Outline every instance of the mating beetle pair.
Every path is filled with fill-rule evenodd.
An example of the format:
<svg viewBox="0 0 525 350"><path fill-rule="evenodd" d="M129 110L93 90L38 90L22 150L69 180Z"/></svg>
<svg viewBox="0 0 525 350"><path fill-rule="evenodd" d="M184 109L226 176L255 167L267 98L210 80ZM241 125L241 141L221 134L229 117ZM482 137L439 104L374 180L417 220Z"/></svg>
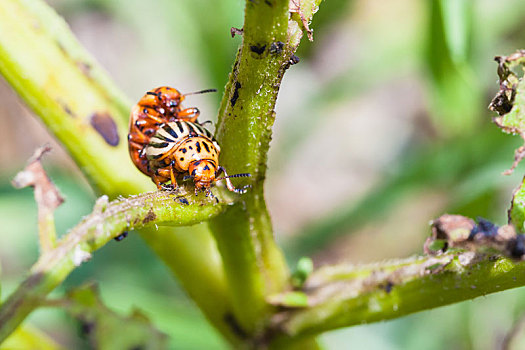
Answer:
<svg viewBox="0 0 525 350"><path fill-rule="evenodd" d="M211 92L216 90L204 90L193 93L182 94L174 88L163 86L147 92L132 109L130 120L130 130L128 136L128 145L131 158L136 167L143 173L151 178L160 190L170 181L172 189L177 188L177 179L183 179L192 178L195 185L195 192L203 191L209 196L211 186L218 180L224 179L229 190L238 193L244 193L249 185L239 189L235 188L231 182L230 177L247 177L251 174L242 174L228 175L223 167L218 162L220 147L209 131L196 121L200 113L198 109L194 107L184 109L181 104L187 95ZM225 176L219 177L223 172Z"/></svg>

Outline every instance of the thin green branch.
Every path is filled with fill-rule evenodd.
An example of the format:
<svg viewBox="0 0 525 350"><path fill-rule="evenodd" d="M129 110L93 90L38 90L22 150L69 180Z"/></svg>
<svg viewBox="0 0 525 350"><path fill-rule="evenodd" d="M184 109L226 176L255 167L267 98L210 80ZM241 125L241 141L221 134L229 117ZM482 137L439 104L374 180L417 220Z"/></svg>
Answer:
<svg viewBox="0 0 525 350"><path fill-rule="evenodd" d="M241 198L242 202L230 207L226 213L211 222L211 227L224 263L225 273L231 288L235 320L245 333L256 336L265 324L272 309L265 301L266 295L283 290L288 282L288 270L281 251L275 244L271 222L264 199L264 184L267 156L275 115L274 108L283 75L293 62L292 58L302 36L302 23L291 18L288 0L271 0L267 1L246 1L243 40L227 84L219 113L216 135L222 149L221 162L230 173L247 172L252 174L252 189ZM304 15L310 21L315 1L302 1Z"/></svg>
<svg viewBox="0 0 525 350"><path fill-rule="evenodd" d="M525 262L518 263L503 257L476 255L475 252L451 253L436 257L420 257L365 266L338 265L322 268L313 273L302 290L308 295L309 307L300 309L290 309L274 316L273 321L274 332L273 337L277 343L338 328L396 318L413 313L470 299L496 292L525 285Z"/></svg>
<svg viewBox="0 0 525 350"><path fill-rule="evenodd" d="M192 194L184 196L179 196L166 192L151 192L108 203L107 195L98 200L92 213L84 218L81 222L59 241L55 248L44 253L30 270L30 275L2 305L0 309L0 343L25 319L25 317L36 308L41 300L67 277L73 269L90 258L95 251L125 231L156 225L172 225L177 226L192 225L206 220L220 213L231 202L226 198L222 198L219 204L203 196L196 197Z"/></svg>

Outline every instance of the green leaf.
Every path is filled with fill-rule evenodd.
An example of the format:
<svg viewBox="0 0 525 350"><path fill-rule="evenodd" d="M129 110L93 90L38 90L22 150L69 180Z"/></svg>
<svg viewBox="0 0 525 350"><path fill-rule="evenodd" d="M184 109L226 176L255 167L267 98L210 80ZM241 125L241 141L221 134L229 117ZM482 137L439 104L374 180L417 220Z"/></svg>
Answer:
<svg viewBox="0 0 525 350"><path fill-rule="evenodd" d="M438 131L445 136L455 136L472 131L472 127L476 124L482 105L482 92L478 81L471 67L472 63L470 49L474 34L472 31L473 3L466 0L433 0L429 7L430 25L429 29L426 62L431 78L430 91L432 108L430 109Z"/></svg>
<svg viewBox="0 0 525 350"><path fill-rule="evenodd" d="M65 299L59 302L72 316L80 320L83 329L89 338L92 347L102 349L132 349L136 348L153 349L167 349L167 337L153 326L145 315L136 309L130 316L121 316L106 307L101 300L97 288L93 285L85 285L70 291Z"/></svg>

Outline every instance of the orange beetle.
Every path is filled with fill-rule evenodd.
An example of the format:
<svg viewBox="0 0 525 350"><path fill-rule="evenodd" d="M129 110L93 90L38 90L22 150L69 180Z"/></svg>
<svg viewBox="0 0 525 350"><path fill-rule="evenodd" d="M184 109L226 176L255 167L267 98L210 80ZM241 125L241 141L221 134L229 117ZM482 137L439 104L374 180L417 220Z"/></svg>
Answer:
<svg viewBox="0 0 525 350"><path fill-rule="evenodd" d="M184 109L181 104L185 96L216 91L215 89L211 89L185 94L181 94L177 89L166 86L162 86L147 92L132 109L130 119L130 127L128 137L128 144L130 156L136 167L144 174L150 176L152 175L148 162L145 155L145 147L157 130L159 125L178 120L182 120L195 122L201 112L195 107L188 108Z"/></svg>
<svg viewBox="0 0 525 350"><path fill-rule="evenodd" d="M195 121L200 113L198 109L194 107L183 109L181 103L187 95L217 91L212 89L200 91L183 95L174 88L163 86L147 92L132 109L130 119L130 130L128 136L128 143L130 156L134 164L141 172L150 177L160 190L165 187L167 182L172 183L169 187L173 189L177 188L177 179L192 178L195 184L195 193L205 191L207 196L211 195L210 189L213 183L219 180L225 179L227 188L231 191L238 193L244 193L249 186L239 189L235 188L231 182L230 177L247 177L251 174L239 174L228 176L224 168L218 164L218 159L220 148L210 132L200 124ZM225 173L223 177L218 177L221 173Z"/></svg>

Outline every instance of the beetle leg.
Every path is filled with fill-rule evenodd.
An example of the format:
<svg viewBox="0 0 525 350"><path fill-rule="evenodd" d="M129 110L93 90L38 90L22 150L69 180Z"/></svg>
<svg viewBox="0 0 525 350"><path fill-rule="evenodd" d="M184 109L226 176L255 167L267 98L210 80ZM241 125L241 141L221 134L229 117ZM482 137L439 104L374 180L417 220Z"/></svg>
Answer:
<svg viewBox="0 0 525 350"><path fill-rule="evenodd" d="M160 176L156 174L153 174L152 177L153 182L154 182L158 189L158 190L162 190L163 186L162 185L164 179Z"/></svg>
<svg viewBox="0 0 525 350"><path fill-rule="evenodd" d="M128 134L128 141L142 144L147 143L148 143L150 138L138 129L134 129L136 130Z"/></svg>
<svg viewBox="0 0 525 350"><path fill-rule="evenodd" d="M150 119L156 122L157 123L161 124L165 122L165 120L160 117L155 116L150 113L150 111L149 110L148 113L146 113L143 112L142 116L143 114L145 117Z"/></svg>
<svg viewBox="0 0 525 350"><path fill-rule="evenodd" d="M242 188L239 189L234 187L225 169L221 166L219 166L217 171L216 173L216 177L222 173L224 173L224 177L222 178L226 181L226 186L230 191L241 194L246 193L247 189L251 187L250 185L247 185Z"/></svg>
<svg viewBox="0 0 525 350"><path fill-rule="evenodd" d="M144 144L135 142L130 140L131 141L128 141L130 145L134 147L134 148L141 149L144 147Z"/></svg>
<svg viewBox="0 0 525 350"><path fill-rule="evenodd" d="M175 162L171 162L170 171L170 176L173 189L174 190L176 190L178 186L178 185L175 178L174 163Z"/></svg>
<svg viewBox="0 0 525 350"><path fill-rule="evenodd" d="M180 111L177 115L177 119L178 119L191 122L195 122L200 114L200 112L198 108L192 107Z"/></svg>
<svg viewBox="0 0 525 350"><path fill-rule="evenodd" d="M171 179L171 168L166 167L164 168L158 168L152 176L152 179L157 186L159 190L165 189L164 185L167 181ZM175 182L171 185L175 188L172 189L177 189L177 183Z"/></svg>

